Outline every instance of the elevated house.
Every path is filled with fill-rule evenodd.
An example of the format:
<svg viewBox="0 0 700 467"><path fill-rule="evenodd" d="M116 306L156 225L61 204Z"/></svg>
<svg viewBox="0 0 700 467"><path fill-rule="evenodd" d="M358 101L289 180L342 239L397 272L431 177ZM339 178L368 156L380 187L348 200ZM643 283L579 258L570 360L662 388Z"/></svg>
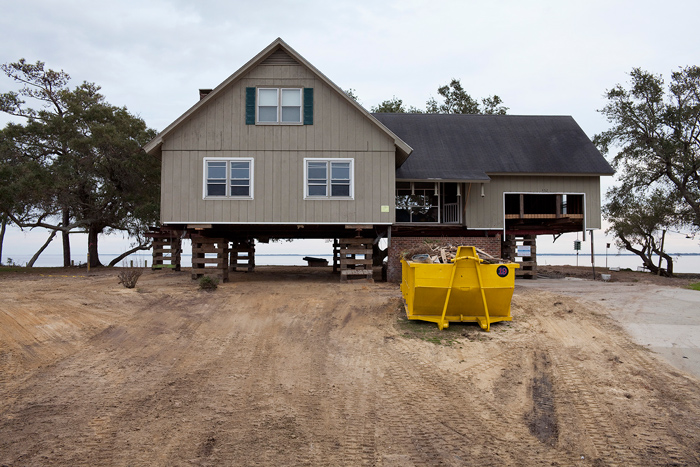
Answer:
<svg viewBox="0 0 700 467"><path fill-rule="evenodd" d="M162 159L161 204L161 230L155 233L154 266L178 262L179 240L189 237L193 243L193 277L203 274L206 267L214 267L226 279L228 269L253 268L254 240L265 242L271 238L335 238L335 265L343 278L370 276L374 246L380 238L389 238L388 279L400 280L399 252L427 239L475 245L495 256L510 255L515 244L534 241L535 236L600 228L600 176L613 174L611 168L571 117L539 117L415 114L371 114L279 38L214 89L200 91L200 100L144 147L147 152Z"/></svg>

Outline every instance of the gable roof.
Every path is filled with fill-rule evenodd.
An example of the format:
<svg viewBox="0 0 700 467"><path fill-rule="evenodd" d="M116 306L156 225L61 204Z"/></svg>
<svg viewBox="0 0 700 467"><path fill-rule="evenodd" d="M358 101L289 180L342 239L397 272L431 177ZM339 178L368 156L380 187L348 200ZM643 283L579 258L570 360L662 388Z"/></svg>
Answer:
<svg viewBox="0 0 700 467"><path fill-rule="evenodd" d="M290 63L290 58L309 69L326 84L332 88L358 110L383 132L393 139L397 149L397 164L403 163L412 151L412 148L376 119L371 114L316 68L281 39L278 38L225 80L195 104L177 119L162 131L151 141L144 146L146 153L153 154L163 143L163 139L190 116L230 85L242 77L251 69L264 62L269 64Z"/></svg>
<svg viewBox="0 0 700 467"><path fill-rule="evenodd" d="M473 181L489 181L488 174L598 175L611 175L615 172L571 116L456 115L452 114L394 114L374 113L375 117L415 149L396 172L396 179L420 180L431 179Z"/></svg>

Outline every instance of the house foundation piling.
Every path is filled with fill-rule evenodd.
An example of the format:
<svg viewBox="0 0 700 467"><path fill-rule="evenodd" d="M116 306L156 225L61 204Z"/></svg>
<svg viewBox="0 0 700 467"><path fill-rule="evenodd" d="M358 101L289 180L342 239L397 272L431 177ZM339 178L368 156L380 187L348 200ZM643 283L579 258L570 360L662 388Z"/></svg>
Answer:
<svg viewBox="0 0 700 467"><path fill-rule="evenodd" d="M192 280L198 279L204 276L216 276L223 282L228 282L229 272L229 243L227 239L219 238L192 237Z"/></svg>

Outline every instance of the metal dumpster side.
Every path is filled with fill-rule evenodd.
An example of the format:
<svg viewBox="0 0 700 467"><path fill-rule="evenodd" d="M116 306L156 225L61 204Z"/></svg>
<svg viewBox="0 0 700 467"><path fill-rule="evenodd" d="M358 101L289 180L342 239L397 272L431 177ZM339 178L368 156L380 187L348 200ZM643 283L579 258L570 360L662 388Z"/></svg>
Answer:
<svg viewBox="0 0 700 467"><path fill-rule="evenodd" d="M402 260L402 280L401 289L404 299L408 319L435 322L441 330L449 326L449 322L478 322L483 330L489 331L491 322L511 321L510 308L514 287L515 274L514 269L519 267L517 263L494 264L485 264L481 262L474 247L462 246L458 250L454 263L423 264Z"/></svg>

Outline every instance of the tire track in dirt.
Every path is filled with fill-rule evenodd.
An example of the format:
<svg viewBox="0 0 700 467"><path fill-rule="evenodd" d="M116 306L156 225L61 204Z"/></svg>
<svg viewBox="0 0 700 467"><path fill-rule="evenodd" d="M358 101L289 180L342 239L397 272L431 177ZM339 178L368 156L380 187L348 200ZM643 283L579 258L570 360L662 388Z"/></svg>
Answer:
<svg viewBox="0 0 700 467"><path fill-rule="evenodd" d="M552 364L552 373L556 388L554 396L556 405L573 407L586 436L595 451L592 456L600 460L605 459L606 464L623 466L632 465L642 465L643 459L625 445L624 436L615 429L611 422L611 414L603 406L599 396L593 393L590 383L584 381L580 370L564 357L566 347L563 343L557 341L559 335L563 335L558 325L547 316L540 316L538 327L545 330L544 334L537 335L538 347L542 349ZM609 338L604 331L599 333Z"/></svg>
<svg viewBox="0 0 700 467"><path fill-rule="evenodd" d="M661 404L656 411L647 415L646 425L643 430L636 433L637 437L643 439L646 455L650 457L650 464L672 463L670 465L700 465L700 458L697 452L688 451L681 446L674 437L669 436L669 431L673 423L672 417L665 404ZM633 362L647 377L647 381L660 395L672 390L678 400L696 407L700 407L700 398L697 391L694 391L683 384L675 384L672 388L668 387L667 382L658 377L660 367L664 367L665 363L649 355L645 355L646 349L640 349L638 345L626 339L622 339L618 346L624 353L624 360Z"/></svg>
<svg viewBox="0 0 700 467"><path fill-rule="evenodd" d="M375 404L376 394L374 386L377 371L366 363L371 360L372 351L366 353L353 341L337 340L335 329L347 324L351 319L359 319L351 301L337 299L330 303L317 303L313 308L314 319L308 324L309 329L304 346L314 350L307 356L308 366L304 373L304 385L310 393L303 397L302 412L312 419L310 438L314 440L312 445L299 452L296 461L301 465L377 465L375 438L376 420Z"/></svg>
<svg viewBox="0 0 700 467"><path fill-rule="evenodd" d="M652 355L641 353L612 331L606 340L599 318L558 306L547 314L547 303L533 294L522 325L497 327L492 334L457 333L453 347L404 337L392 308L397 292L385 284L368 287L330 283L244 282L223 285L215 294L201 294L185 280L182 292L163 281L169 293L133 294L129 311L79 350L34 373L13 392L18 399L0 412L0 463L27 465L380 465L384 467L419 465L697 465L698 436L689 428L700 412L696 387L689 379L677 392L668 382L686 381L659 367ZM530 430L528 414L547 425L553 413L560 431L538 439ZM650 373L647 389L635 372ZM635 397L629 403L623 396L629 385ZM629 415L614 413L627 407L637 411ZM104 305L100 313L111 312L114 303Z"/></svg>
<svg viewBox="0 0 700 467"><path fill-rule="evenodd" d="M560 404L568 404L576 409L577 419L581 420L598 457L619 465L658 465L662 464L681 465L700 465L697 455L683 448L677 441L684 436L670 436L669 429L672 421L666 404L656 404L656 410L649 410L635 427L633 436L628 432L622 432L613 425L614 416L604 407L605 395L593 393L591 382L583 375L587 372L568 357L564 349L574 343L570 342L563 346L555 347L558 336L565 334L552 316L547 314L537 317L538 327L547 331L544 335L538 335L539 346L545 350L553 362L556 385L560 390L554 393ZM617 355L621 355L629 368L644 375L644 381L654 387L658 393L672 392L683 401L695 401L691 404L698 408L698 395L681 384L670 387L668 381L658 376L667 365L653 358L631 340L611 318L605 315L606 308L594 303L592 309L597 319L585 323L589 336L599 336L588 346L614 355L611 361L622 363ZM585 308L577 299L568 299L576 309ZM551 298L567 300L560 296L545 294Z"/></svg>
<svg viewBox="0 0 700 467"><path fill-rule="evenodd" d="M526 452L535 456L541 462L546 463L561 462L564 458L573 463L576 458L572 455L557 451L550 446L542 444L531 435L523 421L525 415L513 411L491 399L490 395L485 393L474 384L473 377L489 368L502 366L506 360L504 354L500 354L492 361L485 361L471 367L457 376L441 371L430 362L410 352L410 341L401 340L396 343L396 357L393 361L397 367L413 371L404 380L403 384L415 384L418 393L427 386L434 389L437 396L429 404L430 409L440 422L433 429L446 435L453 446L469 443L473 449L465 456L457 454L459 460L466 459L480 465L494 465L517 464L522 460L522 453ZM480 440L484 447L480 451L472 444L475 439ZM493 445L498 445L498 459L494 459ZM442 407L438 413L434 411L433 407Z"/></svg>
<svg viewBox="0 0 700 467"><path fill-rule="evenodd" d="M495 433L507 433L502 428L507 424L499 417L490 417L488 404L485 400L475 401L470 398L469 389L464 386L465 381L453 384L451 375L435 370L430 362L421 359L411 352L409 342L398 341L394 348L387 348L389 368L394 377L394 398L410 398L411 407L416 410L417 416L410 421L411 425L417 427L423 439L421 446L438 446L441 452L448 454L447 458L439 454L431 454L449 464L456 465L465 462L472 462L484 465L495 465L502 463L504 459L494 459L494 454L488 447L492 444Z"/></svg>

